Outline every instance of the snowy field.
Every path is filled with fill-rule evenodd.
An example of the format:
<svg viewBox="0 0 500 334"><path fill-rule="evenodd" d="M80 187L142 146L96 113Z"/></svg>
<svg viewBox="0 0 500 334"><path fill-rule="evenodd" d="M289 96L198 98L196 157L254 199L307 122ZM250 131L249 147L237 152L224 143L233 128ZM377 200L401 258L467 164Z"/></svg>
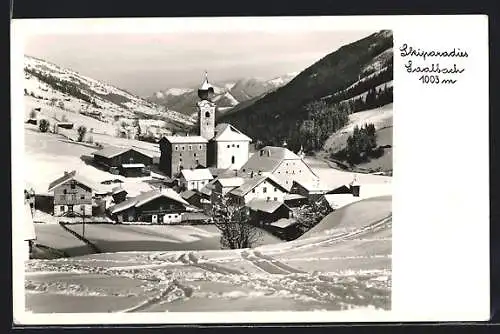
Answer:
<svg viewBox="0 0 500 334"><path fill-rule="evenodd" d="M349 115L349 120L348 124L328 138L323 146L323 150L327 151L331 150L335 152L346 146L348 136L353 132L355 126L361 127L369 123L373 123L377 131L386 128L390 128L392 132L393 118L393 103L378 108L355 113ZM379 143L381 146L387 143Z"/></svg>
<svg viewBox="0 0 500 334"><path fill-rule="evenodd" d="M358 308L366 308L386 310L390 309L391 273L391 197L380 197L356 203L337 211L318 225L318 230L295 241L265 245L252 249L228 250L130 252L99 254L56 260L31 260L26 263L25 289L27 310L37 313L64 312L144 312L209 311L273 311L350 310ZM367 210L379 214L357 216Z"/></svg>

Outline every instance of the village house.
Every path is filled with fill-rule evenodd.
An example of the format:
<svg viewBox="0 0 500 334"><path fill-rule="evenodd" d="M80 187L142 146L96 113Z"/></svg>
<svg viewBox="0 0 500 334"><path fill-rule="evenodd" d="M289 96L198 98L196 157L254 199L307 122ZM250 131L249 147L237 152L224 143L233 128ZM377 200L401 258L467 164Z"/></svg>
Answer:
<svg viewBox="0 0 500 334"><path fill-rule="evenodd" d="M140 151L134 148L128 148L109 146L93 153L95 163L104 167L109 170L114 170L127 177L135 177L142 176L145 172L145 167L153 165L153 156Z"/></svg>
<svg viewBox="0 0 500 334"><path fill-rule="evenodd" d="M291 209L284 204L283 202L271 200L264 200L256 198L251 200L246 206L249 210L251 220L260 224L268 224L276 221L283 218L290 218L291 214Z"/></svg>
<svg viewBox="0 0 500 334"><path fill-rule="evenodd" d="M121 222L146 222L164 224L180 223L182 220L182 213L188 211L189 203L184 200L181 196L171 189L166 188L161 190L152 190L141 194L135 197L127 199L109 208L109 213L114 221Z"/></svg>
<svg viewBox="0 0 500 334"><path fill-rule="evenodd" d="M211 184L211 196L210 200L212 205L220 205L222 202L224 197L232 190L242 185L245 181L245 179L241 177L230 177L226 178L219 178L215 180L213 184Z"/></svg>
<svg viewBox="0 0 500 334"><path fill-rule="evenodd" d="M205 168L201 168L199 169L185 169L181 170L181 175L179 180L181 186L187 190L199 190L209 183L213 178L213 177L209 170Z"/></svg>
<svg viewBox="0 0 500 334"><path fill-rule="evenodd" d="M69 173L65 172L63 176L49 184L48 192L53 192L54 208L54 216L62 216L70 214L74 214L82 216L92 216L93 189L96 188L91 181L87 180L81 176L76 174L76 170Z"/></svg>
<svg viewBox="0 0 500 334"><path fill-rule="evenodd" d="M166 173L170 177L175 177L184 169L194 169L207 166L206 156L207 146L207 140L200 136L164 136L159 142L161 154L160 161L160 169Z"/></svg>
<svg viewBox="0 0 500 334"><path fill-rule="evenodd" d="M296 181L312 183L319 182L319 178L313 171L304 161L301 157L284 147L280 147L266 146L251 156L240 170L241 174L249 174L252 172L256 173L260 172L265 173L271 173L285 180L285 184L291 188L293 181Z"/></svg>
<svg viewBox="0 0 500 334"><path fill-rule="evenodd" d="M271 200L277 202L284 203L284 196L288 193L288 189L284 182L271 174L262 174L260 175L251 173L250 177L245 179L243 184L229 192L229 196L233 202L239 205L245 205L255 199L259 199L269 201Z"/></svg>
<svg viewBox="0 0 500 334"><path fill-rule="evenodd" d="M319 180L314 182L307 182L300 180L294 180L290 190L291 194L297 194L302 196L308 200L308 203L319 199L330 190L329 188L319 182Z"/></svg>

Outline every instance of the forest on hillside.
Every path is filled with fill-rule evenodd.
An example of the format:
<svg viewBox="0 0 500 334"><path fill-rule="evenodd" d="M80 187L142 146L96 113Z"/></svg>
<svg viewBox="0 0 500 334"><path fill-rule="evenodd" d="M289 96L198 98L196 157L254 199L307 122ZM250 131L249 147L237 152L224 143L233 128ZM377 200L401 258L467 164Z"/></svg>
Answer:
<svg viewBox="0 0 500 334"><path fill-rule="evenodd" d="M370 109L392 102L392 87L385 85L376 89L376 87L393 80L393 62L392 51L393 43L392 32L382 31L340 48L317 62L302 72L288 84L267 95L245 108L222 115L218 121L230 123L263 145L280 145L286 139L290 149L297 151L302 145L306 151L319 150L328 136L346 124L350 113ZM384 52L389 55L380 64L380 70L368 74L364 71Z"/></svg>

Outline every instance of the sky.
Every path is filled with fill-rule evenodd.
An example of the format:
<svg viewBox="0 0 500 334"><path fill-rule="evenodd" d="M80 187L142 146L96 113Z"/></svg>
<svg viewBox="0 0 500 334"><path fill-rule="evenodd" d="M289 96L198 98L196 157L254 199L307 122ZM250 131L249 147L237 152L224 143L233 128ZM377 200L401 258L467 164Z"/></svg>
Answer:
<svg viewBox="0 0 500 334"><path fill-rule="evenodd" d="M204 70L208 71L209 81L216 83L232 81L241 78L255 77L269 79L288 73L301 71L340 47L370 35L373 31L321 31L309 32L217 32L203 33L199 32L155 34L84 34L32 35L25 43L25 54L46 60L79 73L130 91L140 96L150 96L155 92L173 88L195 87L200 84L204 76Z"/></svg>

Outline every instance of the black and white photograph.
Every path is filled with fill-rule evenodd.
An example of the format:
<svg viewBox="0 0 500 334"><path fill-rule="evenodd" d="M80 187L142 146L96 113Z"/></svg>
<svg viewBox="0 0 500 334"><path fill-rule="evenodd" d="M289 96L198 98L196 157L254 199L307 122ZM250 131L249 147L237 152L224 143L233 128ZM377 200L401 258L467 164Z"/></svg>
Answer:
<svg viewBox="0 0 500 334"><path fill-rule="evenodd" d="M438 243L439 223L448 221L433 211L438 205L444 209L460 203L457 190L446 185L453 172L439 168L438 158L424 158L421 152L430 150L433 125L418 130L420 143L403 140L411 137L416 140L416 118L429 122L431 114L437 122L441 116L425 102L430 91L458 89L468 83L471 49L463 46L455 53L463 58L435 60L448 54L418 45L411 37L394 41L395 24L343 24L334 21L329 28L298 20L299 24L273 19L191 19L189 26L178 19L159 19L157 26L144 18L142 28L135 29L124 19L111 26L112 19L66 24L36 19L19 29L13 58L17 148L13 150L14 194L14 265L21 267L14 299L19 311L33 316L85 316L85 321L112 321L111 319L131 320L134 315L165 314L153 320L181 323L238 319L235 314L259 314L275 322L274 313L289 314L286 319L301 319L287 312L312 314L311 319L329 319L326 314L345 314L360 320L377 319L377 314L411 314L411 305L422 310L421 318L432 319L421 305L435 291L427 287L440 276L421 269ZM398 265L412 266L417 274L400 269L393 286L393 250L398 247ZM422 300L404 297L403 292L422 291ZM393 211L397 211L398 236L393 239ZM398 105L396 116L401 127L393 126L394 105ZM393 104L393 82L397 82L397 104ZM454 63L426 63L454 61L455 71L442 72ZM435 159L434 172L427 178L431 163ZM393 184L393 164L399 179ZM419 234L418 225L428 230Z"/></svg>
<svg viewBox="0 0 500 334"><path fill-rule="evenodd" d="M346 310L354 308L391 309L391 221L393 36L390 30L381 31L214 33L91 35L39 35L28 40L25 46L24 69L26 220L31 227L26 238L26 309L34 313L83 312L276 311Z"/></svg>

